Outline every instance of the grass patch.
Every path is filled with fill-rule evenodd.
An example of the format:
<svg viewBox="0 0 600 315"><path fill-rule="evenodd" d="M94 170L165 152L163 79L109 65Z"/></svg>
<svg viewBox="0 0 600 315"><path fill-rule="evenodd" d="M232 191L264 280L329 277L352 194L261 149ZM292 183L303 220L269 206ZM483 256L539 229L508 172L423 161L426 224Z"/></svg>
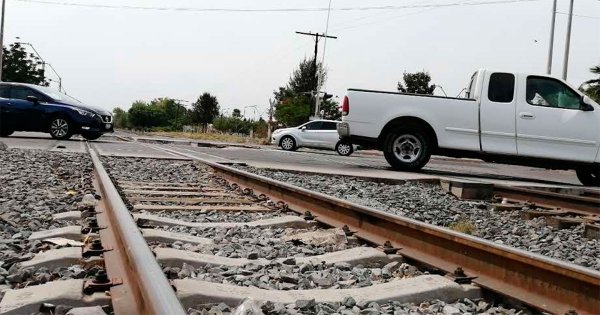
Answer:
<svg viewBox="0 0 600 315"><path fill-rule="evenodd" d="M234 135L214 133L207 133L185 132L167 132L159 131L155 132L147 132L143 134L164 137L180 138L198 140L212 141L217 142L236 143L259 144L267 144L267 139L255 138Z"/></svg>
<svg viewBox="0 0 600 315"><path fill-rule="evenodd" d="M458 221L451 224L450 224L448 228L455 231L471 235L475 235L477 229L473 222L472 222L468 219L464 218L459 220Z"/></svg>

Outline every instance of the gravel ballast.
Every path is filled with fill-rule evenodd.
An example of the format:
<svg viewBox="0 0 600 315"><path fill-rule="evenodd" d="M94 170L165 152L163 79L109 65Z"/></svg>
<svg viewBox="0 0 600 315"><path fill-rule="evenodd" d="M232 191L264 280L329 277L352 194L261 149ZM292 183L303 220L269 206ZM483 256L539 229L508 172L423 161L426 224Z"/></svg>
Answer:
<svg viewBox="0 0 600 315"><path fill-rule="evenodd" d="M473 202L463 201L445 192L437 185L409 182L398 184L379 183L355 177L295 173L242 166L236 166L241 169L277 180L390 213L407 217L428 223L461 231L502 244L533 252L600 271L600 241L583 237L583 226L560 230L546 225L544 218L529 220L521 219L519 211L504 211L498 212L487 210L485 202Z"/></svg>
<svg viewBox="0 0 600 315"><path fill-rule="evenodd" d="M32 150L9 149L0 151L0 285L15 288L39 284L58 279L85 278L93 275L97 272L93 268L86 270L78 265L50 270L43 268L36 270L32 268L20 268L20 262L31 259L37 253L48 250L60 248L60 246L38 240L30 241L28 239L32 232L57 228L72 225L80 225L79 220L70 221L66 220L55 221L51 218L53 214L81 209L85 205L81 202L85 198L94 201L94 191L91 185L92 163L88 156L83 154Z"/></svg>
<svg viewBox="0 0 600 315"><path fill-rule="evenodd" d="M188 309L188 315L202 315L221 314L225 315L236 314L294 315L338 314L343 315L377 315L381 314L400 315L437 315L484 314L521 315L530 314L529 312L507 308L501 305L497 305L481 300L462 299L454 303L448 303L438 300L430 301L418 304L393 302L380 304L375 302L358 301L351 297L346 297L342 303L317 303L313 300L299 300L294 304L289 304L266 302L259 302L251 300L246 300L239 306L232 307L223 303L198 305L197 307Z"/></svg>

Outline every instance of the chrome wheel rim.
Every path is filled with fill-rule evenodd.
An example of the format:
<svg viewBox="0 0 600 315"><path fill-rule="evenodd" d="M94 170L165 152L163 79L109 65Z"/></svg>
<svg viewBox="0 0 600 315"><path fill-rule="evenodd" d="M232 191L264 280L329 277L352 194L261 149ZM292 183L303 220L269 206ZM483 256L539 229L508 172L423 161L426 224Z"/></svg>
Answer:
<svg viewBox="0 0 600 315"><path fill-rule="evenodd" d="M287 137L282 140L281 145L284 150L291 150L293 148L294 144L293 140L291 138Z"/></svg>
<svg viewBox="0 0 600 315"><path fill-rule="evenodd" d="M51 134L55 136L56 137L64 137L68 132L69 128L68 124L65 119L60 118L56 118L51 124Z"/></svg>
<svg viewBox="0 0 600 315"><path fill-rule="evenodd" d="M406 134L398 137L394 142L393 147L393 151L396 158L402 162L407 163L411 163L417 160L421 154L422 150L422 144L419 139L412 135Z"/></svg>
<svg viewBox="0 0 600 315"><path fill-rule="evenodd" d="M348 155L350 152L350 145L346 144L340 144L338 147L338 153L340 153L342 155Z"/></svg>

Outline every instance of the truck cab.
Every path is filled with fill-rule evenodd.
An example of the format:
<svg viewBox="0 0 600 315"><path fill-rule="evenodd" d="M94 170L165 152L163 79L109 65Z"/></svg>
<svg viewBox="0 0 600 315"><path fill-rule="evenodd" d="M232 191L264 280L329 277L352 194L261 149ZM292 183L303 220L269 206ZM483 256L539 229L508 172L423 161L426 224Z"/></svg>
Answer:
<svg viewBox="0 0 600 315"><path fill-rule="evenodd" d="M344 105L347 109L343 118L344 123L338 130L343 139L381 149L392 167L399 170L418 170L426 164L431 154L459 157L472 157L515 164L561 169L575 169L583 184L600 185L600 106L595 102L564 81L549 76L487 70L478 70L472 76L463 98L456 98L353 89L349 89Z"/></svg>

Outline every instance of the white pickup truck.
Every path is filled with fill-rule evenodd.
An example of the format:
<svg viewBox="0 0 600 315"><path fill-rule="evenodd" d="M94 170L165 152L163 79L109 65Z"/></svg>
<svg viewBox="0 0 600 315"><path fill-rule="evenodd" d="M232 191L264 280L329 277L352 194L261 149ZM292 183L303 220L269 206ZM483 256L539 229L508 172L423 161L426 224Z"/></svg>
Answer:
<svg viewBox="0 0 600 315"><path fill-rule="evenodd" d="M479 70L473 74L464 98L457 98L355 89L349 89L342 104L343 122L338 125L338 132L342 140L370 148L375 148L384 152L385 158L394 169L412 171L421 169L428 161L432 154L456 157L474 157L489 161L557 169L574 169L583 185L600 186L600 105L565 82L549 76Z"/></svg>

